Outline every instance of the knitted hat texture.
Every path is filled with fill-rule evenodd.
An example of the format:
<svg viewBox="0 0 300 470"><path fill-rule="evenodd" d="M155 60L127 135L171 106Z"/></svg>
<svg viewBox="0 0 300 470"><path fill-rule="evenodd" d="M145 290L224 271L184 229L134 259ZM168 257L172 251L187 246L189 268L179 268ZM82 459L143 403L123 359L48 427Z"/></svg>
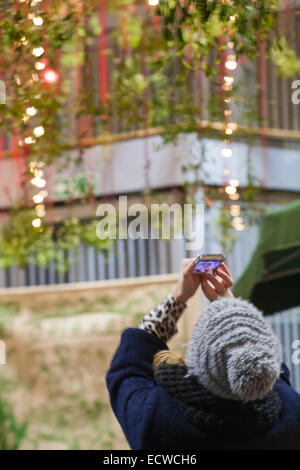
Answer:
<svg viewBox="0 0 300 470"><path fill-rule="evenodd" d="M249 401L261 398L271 391L274 383L280 374L282 359L282 350L279 342L270 325L264 318L261 312L249 302L238 298L220 298L209 305L200 315L194 327L187 351L186 360L188 375L196 375L200 384L215 395L227 399L242 401Z"/></svg>

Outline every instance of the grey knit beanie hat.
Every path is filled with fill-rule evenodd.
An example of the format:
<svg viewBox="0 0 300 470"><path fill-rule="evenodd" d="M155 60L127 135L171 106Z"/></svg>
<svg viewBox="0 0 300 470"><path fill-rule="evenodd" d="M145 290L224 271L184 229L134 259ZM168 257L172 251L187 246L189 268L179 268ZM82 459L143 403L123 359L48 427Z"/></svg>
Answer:
<svg viewBox="0 0 300 470"><path fill-rule="evenodd" d="M193 329L192 336L187 348L186 363L189 375L197 375L200 384L215 395L223 398L244 401L256 400L266 395L272 388L274 383L280 374L282 358L282 351L279 341L268 322L264 319L262 313L253 305L247 301L236 298L220 298L209 305L200 315Z"/></svg>

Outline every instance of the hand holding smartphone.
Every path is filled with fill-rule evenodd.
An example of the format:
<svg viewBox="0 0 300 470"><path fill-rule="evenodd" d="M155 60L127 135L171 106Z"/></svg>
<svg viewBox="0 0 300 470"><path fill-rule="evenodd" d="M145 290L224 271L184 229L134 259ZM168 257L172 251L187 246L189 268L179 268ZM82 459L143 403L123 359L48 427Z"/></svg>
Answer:
<svg viewBox="0 0 300 470"><path fill-rule="evenodd" d="M195 259L183 259L181 263L181 270L179 279L172 293L173 297L178 301L185 302L191 297L193 296L200 285L205 296L211 301L215 300L221 296L232 297L230 288L234 284L230 273L224 262L225 256L221 254L215 255L200 255Z"/></svg>
<svg viewBox="0 0 300 470"><path fill-rule="evenodd" d="M194 267L193 272L196 273L213 272L219 265L225 261L225 256L222 254L208 254L206 255L198 255L194 261L194 263L193 261Z"/></svg>
<svg viewBox="0 0 300 470"><path fill-rule="evenodd" d="M231 274L224 262L225 258L224 254L218 254L214 255L198 255L193 264L194 265L193 272L195 274L202 274L201 279L201 284L202 290L206 297L211 301L217 300L220 296L227 297L233 297L230 289L233 285Z"/></svg>

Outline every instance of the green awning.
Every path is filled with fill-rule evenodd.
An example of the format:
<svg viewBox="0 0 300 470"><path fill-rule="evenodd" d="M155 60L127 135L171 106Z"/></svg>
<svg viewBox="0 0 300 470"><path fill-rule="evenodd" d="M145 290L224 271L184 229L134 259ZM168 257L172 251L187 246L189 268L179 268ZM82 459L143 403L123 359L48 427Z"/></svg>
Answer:
<svg viewBox="0 0 300 470"><path fill-rule="evenodd" d="M263 219L258 244L250 261L243 274L237 282L233 290L234 295L250 300L267 314L272 313L300 305L300 199L280 208L266 213Z"/></svg>

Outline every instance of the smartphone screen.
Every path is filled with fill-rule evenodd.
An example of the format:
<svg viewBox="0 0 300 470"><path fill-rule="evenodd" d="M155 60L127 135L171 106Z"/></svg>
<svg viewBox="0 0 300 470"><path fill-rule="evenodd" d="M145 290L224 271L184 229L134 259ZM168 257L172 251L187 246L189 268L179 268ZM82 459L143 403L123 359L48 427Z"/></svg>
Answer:
<svg viewBox="0 0 300 470"><path fill-rule="evenodd" d="M222 262L221 260L200 260L194 267L194 272L200 273L199 272L211 271L217 268Z"/></svg>

